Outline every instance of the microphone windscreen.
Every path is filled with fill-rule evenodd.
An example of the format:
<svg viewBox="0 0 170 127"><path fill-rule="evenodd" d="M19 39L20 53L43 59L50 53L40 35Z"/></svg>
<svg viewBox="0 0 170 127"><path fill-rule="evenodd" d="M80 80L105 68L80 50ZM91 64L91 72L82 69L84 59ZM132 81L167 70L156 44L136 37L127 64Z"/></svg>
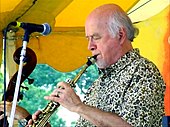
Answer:
<svg viewBox="0 0 170 127"><path fill-rule="evenodd" d="M44 35L49 35L47 34L51 33L51 26L47 23L45 23L41 25L45 26L44 27L44 31L41 33Z"/></svg>

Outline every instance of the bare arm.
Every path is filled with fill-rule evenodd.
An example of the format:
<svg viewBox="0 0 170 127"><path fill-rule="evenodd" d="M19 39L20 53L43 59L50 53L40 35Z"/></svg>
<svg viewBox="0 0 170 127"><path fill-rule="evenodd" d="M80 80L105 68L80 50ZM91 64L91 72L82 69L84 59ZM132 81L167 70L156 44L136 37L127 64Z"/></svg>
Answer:
<svg viewBox="0 0 170 127"><path fill-rule="evenodd" d="M82 103L78 106L78 108L77 113L81 115L84 118L92 123L97 126L113 127L123 126L124 127L131 127L128 123L121 118L115 114L109 112L105 112L101 110L94 107L89 106Z"/></svg>
<svg viewBox="0 0 170 127"><path fill-rule="evenodd" d="M89 106L84 104L76 94L72 88L67 84L63 82L61 82L57 85L59 86L63 88L64 89L58 89L60 88L55 89L50 96L46 96L45 99L53 101L58 102L64 107L73 112L75 112L77 113L85 119L89 121L95 125L98 126L114 127L114 126L118 127L119 126L130 127L130 125L125 121L121 118L115 114L109 112L105 112L101 110L94 107ZM60 97L56 96L58 93L59 91L59 96Z"/></svg>

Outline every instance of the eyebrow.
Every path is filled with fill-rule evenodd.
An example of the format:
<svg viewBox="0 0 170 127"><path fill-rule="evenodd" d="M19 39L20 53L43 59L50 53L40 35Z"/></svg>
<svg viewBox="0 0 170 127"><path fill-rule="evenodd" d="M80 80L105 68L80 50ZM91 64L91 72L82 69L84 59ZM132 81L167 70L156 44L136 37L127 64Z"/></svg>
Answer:
<svg viewBox="0 0 170 127"><path fill-rule="evenodd" d="M86 38L96 36L101 36L97 33L95 33L91 35L87 35L85 36Z"/></svg>

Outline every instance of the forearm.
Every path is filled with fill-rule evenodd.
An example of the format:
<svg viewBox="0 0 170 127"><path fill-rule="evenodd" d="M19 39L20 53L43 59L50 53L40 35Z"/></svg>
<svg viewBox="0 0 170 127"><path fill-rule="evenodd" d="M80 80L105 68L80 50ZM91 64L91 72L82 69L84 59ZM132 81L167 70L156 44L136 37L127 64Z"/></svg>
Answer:
<svg viewBox="0 0 170 127"><path fill-rule="evenodd" d="M89 121L93 124L100 127L102 126L109 127L116 127L120 126L127 127L131 127L128 123L118 116L116 114L108 112L105 112L99 109L83 104L80 104L78 107L78 108L76 112L85 119Z"/></svg>

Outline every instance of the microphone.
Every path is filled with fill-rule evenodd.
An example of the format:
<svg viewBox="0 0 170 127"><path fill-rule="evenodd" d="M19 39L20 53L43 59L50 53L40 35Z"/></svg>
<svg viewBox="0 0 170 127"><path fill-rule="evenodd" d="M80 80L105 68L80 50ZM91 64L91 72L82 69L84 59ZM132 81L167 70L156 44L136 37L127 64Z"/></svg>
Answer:
<svg viewBox="0 0 170 127"><path fill-rule="evenodd" d="M49 24L48 23L40 24L28 23L20 22L14 21L16 22L10 22L12 23L8 24L16 27L20 27L24 29L25 30L26 30L30 33L34 32L38 32L44 35L48 35L51 31L51 28Z"/></svg>

